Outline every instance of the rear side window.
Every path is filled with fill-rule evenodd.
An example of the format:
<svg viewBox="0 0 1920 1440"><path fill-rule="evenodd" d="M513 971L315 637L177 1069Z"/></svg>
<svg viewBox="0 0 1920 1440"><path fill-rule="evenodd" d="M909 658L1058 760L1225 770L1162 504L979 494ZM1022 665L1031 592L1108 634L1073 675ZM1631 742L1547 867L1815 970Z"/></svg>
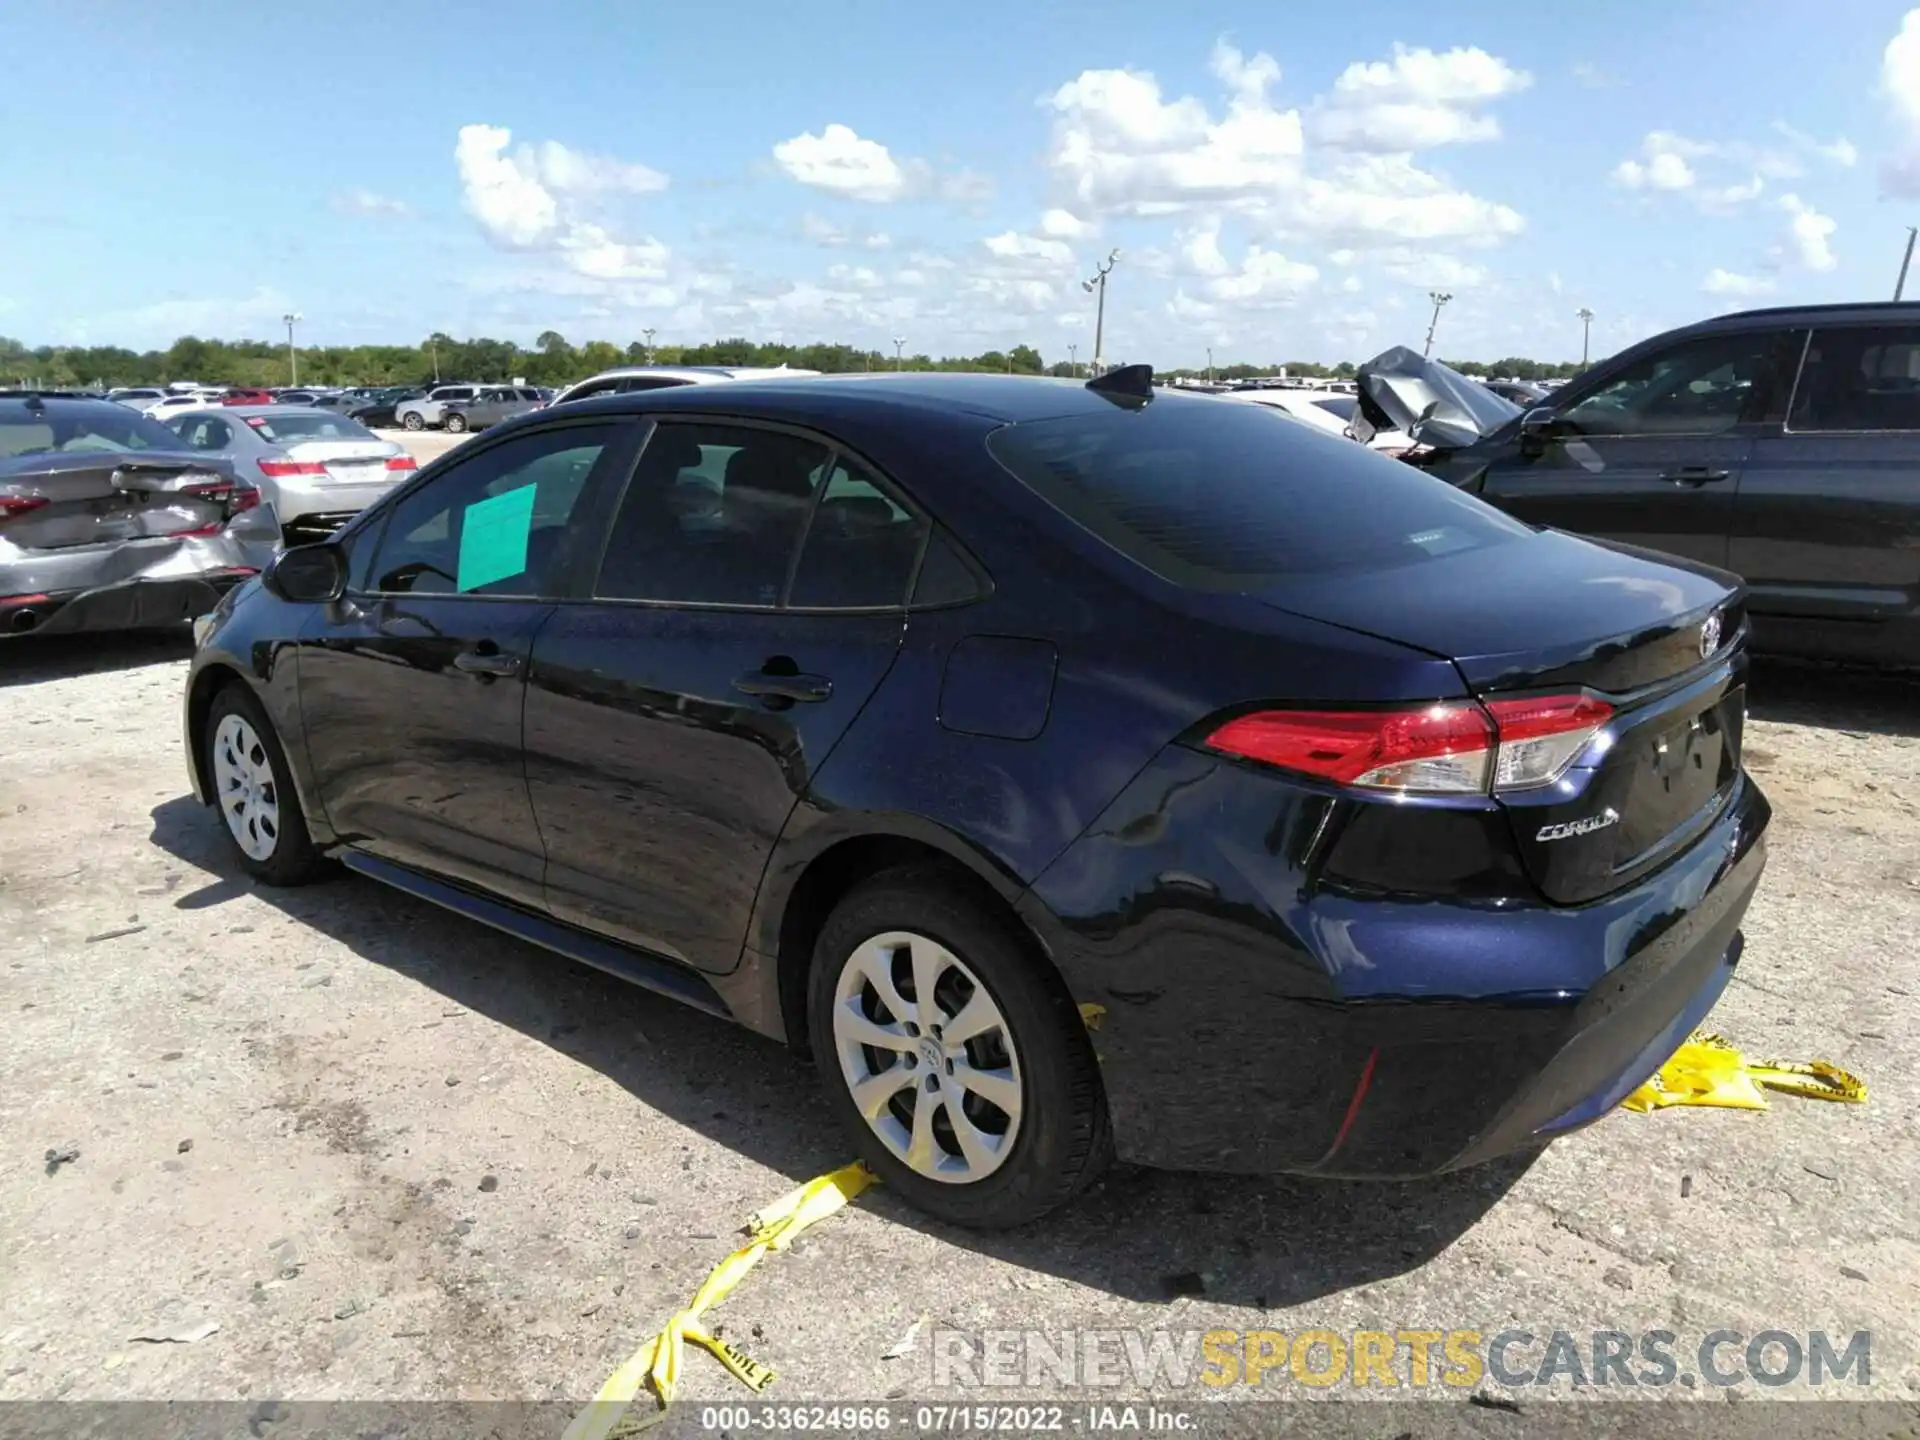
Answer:
<svg viewBox="0 0 1920 1440"><path fill-rule="evenodd" d="M1437 479L1343 439L1316 433L1264 408L1164 396L1136 412L1120 411L1014 424L989 436L988 450L1003 466L1057 509L1116 550L1172 583L1215 592L1248 589L1285 576L1401 566L1526 538L1529 528Z"/></svg>
<svg viewBox="0 0 1920 1440"><path fill-rule="evenodd" d="M1920 431L1920 326L1815 330L1811 336L1790 414L1789 429L1803 432Z"/></svg>
<svg viewBox="0 0 1920 1440"><path fill-rule="evenodd" d="M377 438L362 424L346 415L298 414L263 414L247 417L246 423L264 439L275 442L294 443L311 440L373 440Z"/></svg>
<svg viewBox="0 0 1920 1440"><path fill-rule="evenodd" d="M795 571L788 604L805 608L898 608L907 601L907 588L925 540L928 524L886 493L872 480L840 459L836 463L817 502Z"/></svg>

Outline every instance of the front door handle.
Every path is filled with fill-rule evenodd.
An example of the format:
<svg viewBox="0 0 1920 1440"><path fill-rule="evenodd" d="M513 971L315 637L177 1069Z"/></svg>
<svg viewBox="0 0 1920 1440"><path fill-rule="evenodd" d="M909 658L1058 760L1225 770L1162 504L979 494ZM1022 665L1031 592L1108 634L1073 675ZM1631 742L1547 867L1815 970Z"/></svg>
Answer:
<svg viewBox="0 0 1920 1440"><path fill-rule="evenodd" d="M832 681L827 677L809 674L780 674L756 669L737 676L732 683L735 689L745 694L773 701L800 702L820 702L828 700L832 694Z"/></svg>
<svg viewBox="0 0 1920 1440"><path fill-rule="evenodd" d="M1673 484L1691 487L1723 481L1729 477L1729 471L1712 469L1705 466L1685 466L1661 474L1661 479Z"/></svg>
<svg viewBox="0 0 1920 1440"><path fill-rule="evenodd" d="M474 649L457 654L451 663L461 672L485 679L510 677L518 673L521 664L518 656L501 652L489 642L483 642Z"/></svg>

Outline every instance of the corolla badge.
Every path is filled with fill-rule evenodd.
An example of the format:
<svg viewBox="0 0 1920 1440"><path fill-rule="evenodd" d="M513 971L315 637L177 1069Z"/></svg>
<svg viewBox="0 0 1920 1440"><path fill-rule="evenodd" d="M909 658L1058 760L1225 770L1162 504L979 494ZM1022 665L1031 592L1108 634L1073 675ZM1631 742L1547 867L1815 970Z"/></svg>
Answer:
<svg viewBox="0 0 1920 1440"><path fill-rule="evenodd" d="M1546 825L1540 828L1536 835L1536 840L1542 842L1555 841L1587 834L1610 827L1618 823L1621 817L1613 808L1609 807L1598 814L1575 820Z"/></svg>
<svg viewBox="0 0 1920 1440"><path fill-rule="evenodd" d="M1722 620L1720 612L1716 611L1706 619L1701 628L1699 639L1699 653L1703 659L1712 655L1719 647L1722 629Z"/></svg>

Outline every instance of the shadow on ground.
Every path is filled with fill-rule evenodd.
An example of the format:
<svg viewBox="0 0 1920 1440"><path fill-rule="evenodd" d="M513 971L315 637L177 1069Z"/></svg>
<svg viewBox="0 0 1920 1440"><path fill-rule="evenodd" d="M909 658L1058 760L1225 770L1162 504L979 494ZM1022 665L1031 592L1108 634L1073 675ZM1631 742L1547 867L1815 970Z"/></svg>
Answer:
<svg viewBox="0 0 1920 1440"><path fill-rule="evenodd" d="M102 672L127 670L191 658L193 647L191 632L185 624L154 630L69 635L0 637L0 688L48 682Z"/></svg>
<svg viewBox="0 0 1920 1440"><path fill-rule="evenodd" d="M295 890L257 889L258 896L361 956L426 985L455 1003L540 1041L617 1082L640 1102L799 1182L845 1163L851 1148L828 1111L813 1070L780 1045L344 871L337 879ZM984 1235L937 1224L880 1189L863 1206L962 1247L1132 1300L1166 1300L1201 1286L1211 1302L1265 1307L1293 1305L1412 1270L1441 1253L1502 1197L1528 1167L1524 1158L1418 1184L1372 1184L1157 1172L1122 1166L1074 1206L1021 1231ZM204 874L204 881L174 899L180 909L207 909L245 893L213 814L184 795L154 808L152 842Z"/></svg>
<svg viewBox="0 0 1920 1440"><path fill-rule="evenodd" d="M1920 674L1775 659L1755 660L1748 682L1748 708L1753 719L1893 736L1920 736Z"/></svg>

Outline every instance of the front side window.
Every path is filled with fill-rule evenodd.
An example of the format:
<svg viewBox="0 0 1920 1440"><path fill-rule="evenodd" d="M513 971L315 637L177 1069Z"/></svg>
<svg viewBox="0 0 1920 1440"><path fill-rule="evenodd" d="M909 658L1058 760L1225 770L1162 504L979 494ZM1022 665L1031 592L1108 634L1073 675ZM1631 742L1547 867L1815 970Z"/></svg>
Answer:
<svg viewBox="0 0 1920 1440"><path fill-rule="evenodd" d="M823 444L786 433L722 424L667 423L656 428L640 458L613 524L595 594L601 598L756 607L777 607L829 453Z"/></svg>
<svg viewBox="0 0 1920 1440"><path fill-rule="evenodd" d="M370 572L372 590L389 593L473 594L536 597L555 593L560 581L560 559L567 524L594 468L616 438L616 425L572 426L515 437L456 466L401 500L390 516Z"/></svg>
<svg viewBox="0 0 1920 1440"><path fill-rule="evenodd" d="M1779 338L1768 331L1699 338L1644 357L1558 413L1561 423L1581 436L1711 436L1728 430L1745 419L1757 418L1774 386Z"/></svg>
<svg viewBox="0 0 1920 1440"><path fill-rule="evenodd" d="M1810 338L1789 418L1789 429L1804 432L1920 431L1920 326L1815 330Z"/></svg>

